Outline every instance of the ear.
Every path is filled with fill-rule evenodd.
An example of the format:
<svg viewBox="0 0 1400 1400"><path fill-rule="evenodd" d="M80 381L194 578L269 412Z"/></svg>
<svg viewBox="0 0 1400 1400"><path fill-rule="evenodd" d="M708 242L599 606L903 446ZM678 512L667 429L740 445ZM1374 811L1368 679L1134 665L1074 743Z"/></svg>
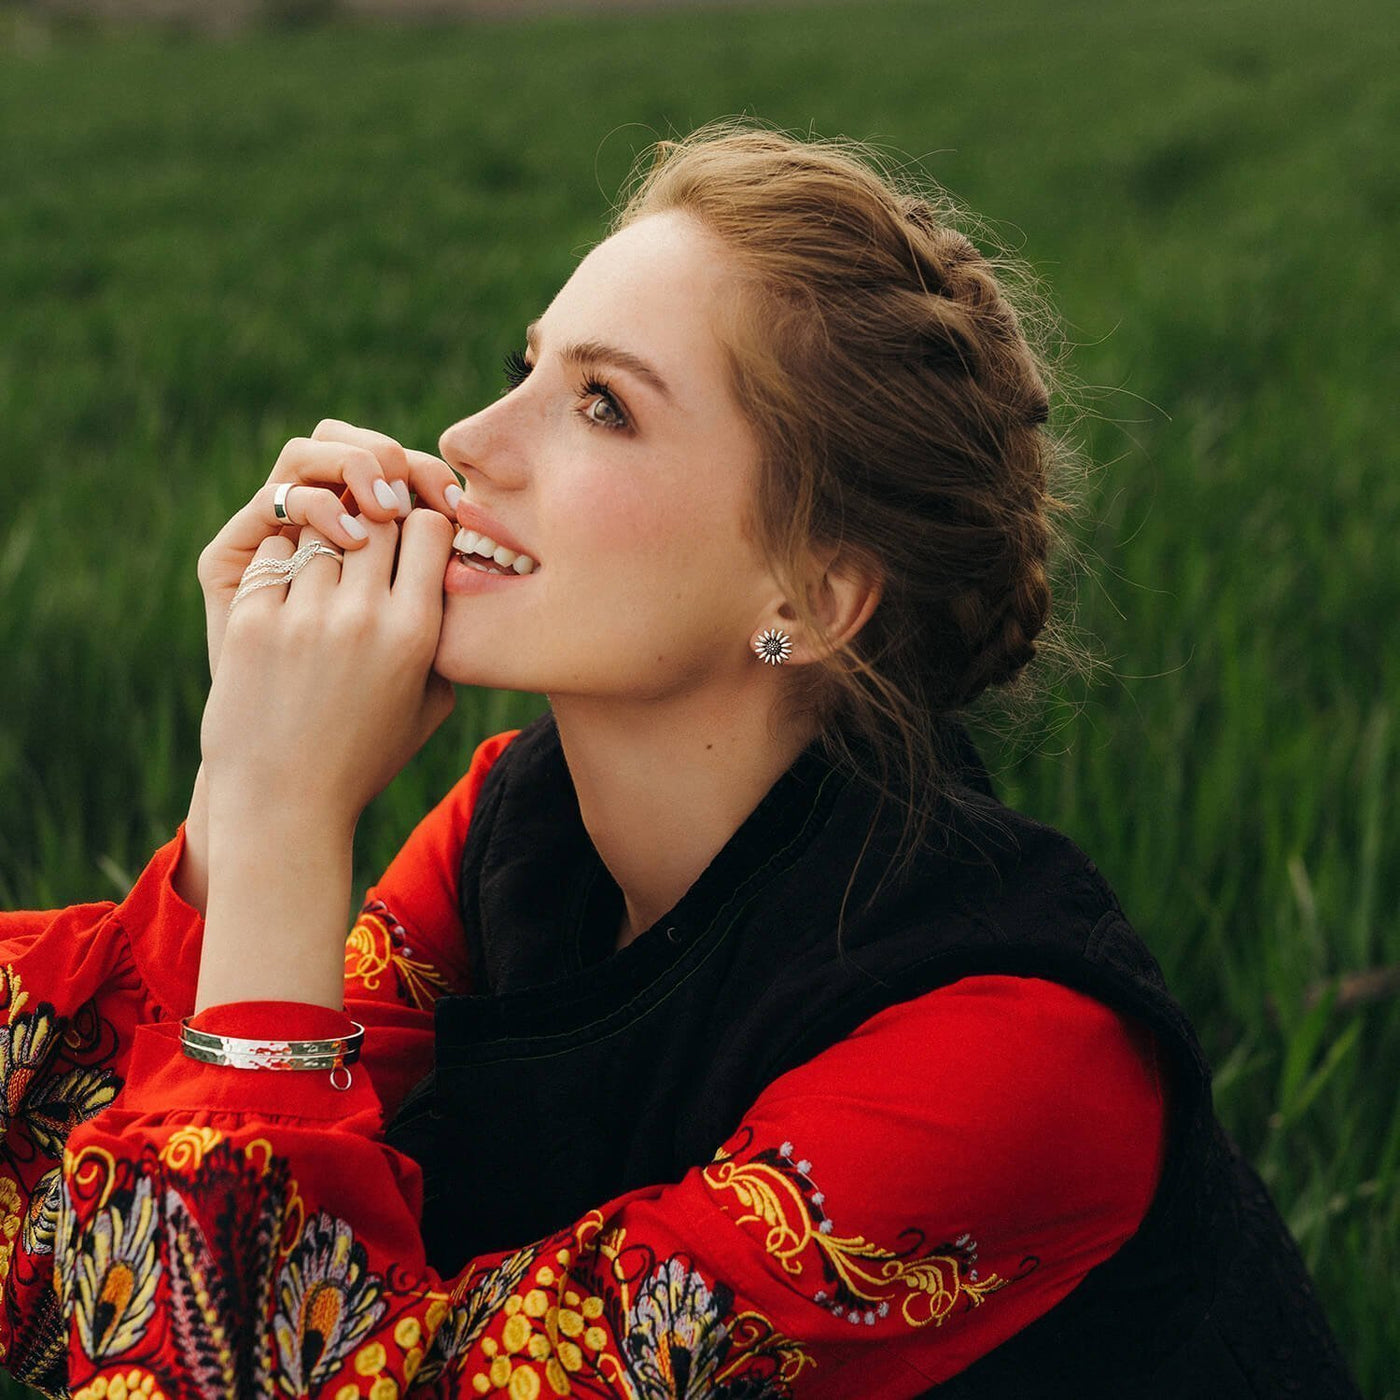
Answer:
<svg viewBox="0 0 1400 1400"><path fill-rule="evenodd" d="M811 662L851 642L872 615L882 596L883 579L879 571L851 557L829 551L815 557L814 570L808 592L808 606L825 631L825 642L818 638L795 634L793 661ZM789 623L797 622L797 611L785 600L778 610L781 617Z"/></svg>

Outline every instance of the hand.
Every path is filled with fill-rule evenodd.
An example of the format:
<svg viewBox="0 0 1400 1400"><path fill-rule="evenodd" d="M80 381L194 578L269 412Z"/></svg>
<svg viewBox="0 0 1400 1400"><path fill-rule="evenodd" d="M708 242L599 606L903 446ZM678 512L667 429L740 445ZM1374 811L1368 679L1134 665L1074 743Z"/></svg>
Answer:
<svg viewBox="0 0 1400 1400"><path fill-rule="evenodd" d="M211 677L217 672L228 607L245 570L264 541L280 534L293 539L296 531L277 521L272 500L278 484L297 483L287 495L286 508L297 528L310 523L335 548L349 552L361 550L367 541L356 532L368 521L383 522L404 518L411 508L410 492L451 519L460 493L455 476L444 461L425 452L405 448L387 435L329 418L318 424L310 438L292 438L283 448L264 487L223 528L200 555L197 574L205 596L207 636ZM357 522L350 512L357 508L363 519Z"/></svg>
<svg viewBox="0 0 1400 1400"><path fill-rule="evenodd" d="M319 423L310 438L293 438L284 446L263 489L220 532L201 554L197 574L205 595L207 639L211 677L216 674L225 633L228 607L246 568L266 540L296 533L278 522L271 503L278 484L294 482L285 505L294 523L316 525L329 542L348 553L362 549L367 541L354 532L368 521L383 522L405 517L411 507L410 490L423 502L442 505L450 519L459 496L456 478L442 459L403 446L386 435L328 418ZM202 914L205 908L208 877L208 808L204 767L200 767L185 824L186 846L173 880L178 893ZM343 518L356 507L364 519L348 528ZM331 483L343 487L339 493L311 483Z"/></svg>
<svg viewBox="0 0 1400 1400"><path fill-rule="evenodd" d="M437 511L417 509L402 524L366 520L367 541L341 560L315 556L289 585L261 588L242 597L228 619L222 657L205 709L201 737L210 801L211 869L218 856L214 846L228 829L275 815L280 828L303 818L335 833L351 833L364 807L394 777L452 710L453 687L430 670L441 627L443 578L450 555L453 525ZM284 559L294 554L293 542L277 534L264 538L256 557ZM300 542L326 541L321 531L302 529Z"/></svg>

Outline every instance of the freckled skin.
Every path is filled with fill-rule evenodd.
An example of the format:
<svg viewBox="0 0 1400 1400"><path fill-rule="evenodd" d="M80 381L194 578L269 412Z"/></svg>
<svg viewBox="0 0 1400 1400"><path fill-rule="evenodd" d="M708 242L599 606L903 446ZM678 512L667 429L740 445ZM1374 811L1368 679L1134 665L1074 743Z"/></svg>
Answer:
<svg viewBox="0 0 1400 1400"><path fill-rule="evenodd" d="M454 682L545 693L647 700L704 690L721 694L748 681L750 635L782 593L744 527L756 480L758 446L729 389L722 348L714 330L717 308L733 295L725 252L706 231L684 214L668 213L644 218L601 244L584 259L541 318L531 374L516 389L443 432L440 451L465 477L468 498L498 518L540 564L533 575L489 593L447 596L435 667ZM623 370L602 371L630 424L621 430L596 425L615 416L605 400L580 394L584 373L558 356L557 346L590 339L623 348L651 363L671 388L673 404Z"/></svg>

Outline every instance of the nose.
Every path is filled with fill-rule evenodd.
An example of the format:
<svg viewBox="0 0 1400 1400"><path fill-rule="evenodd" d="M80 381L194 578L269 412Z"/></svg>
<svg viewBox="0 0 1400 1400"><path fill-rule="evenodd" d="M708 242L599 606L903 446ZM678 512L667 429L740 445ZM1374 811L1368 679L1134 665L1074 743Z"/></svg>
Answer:
<svg viewBox="0 0 1400 1400"><path fill-rule="evenodd" d="M501 489L513 489L525 484L525 462L517 432L511 429L510 415L501 412L507 407L508 399L502 398L474 414L451 425L439 436L439 454L470 482L474 476L490 481Z"/></svg>

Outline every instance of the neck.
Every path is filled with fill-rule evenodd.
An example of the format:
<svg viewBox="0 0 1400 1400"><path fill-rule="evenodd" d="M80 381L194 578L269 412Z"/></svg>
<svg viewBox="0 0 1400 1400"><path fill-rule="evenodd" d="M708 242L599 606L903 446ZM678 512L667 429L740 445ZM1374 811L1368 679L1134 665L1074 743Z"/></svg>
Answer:
<svg viewBox="0 0 1400 1400"><path fill-rule="evenodd" d="M812 722L781 724L768 704L736 709L703 705L690 696L659 711L654 700L643 708L577 697L551 697L551 704L585 827L597 852L624 895L626 913L619 948L647 929L680 899L817 732Z"/></svg>

